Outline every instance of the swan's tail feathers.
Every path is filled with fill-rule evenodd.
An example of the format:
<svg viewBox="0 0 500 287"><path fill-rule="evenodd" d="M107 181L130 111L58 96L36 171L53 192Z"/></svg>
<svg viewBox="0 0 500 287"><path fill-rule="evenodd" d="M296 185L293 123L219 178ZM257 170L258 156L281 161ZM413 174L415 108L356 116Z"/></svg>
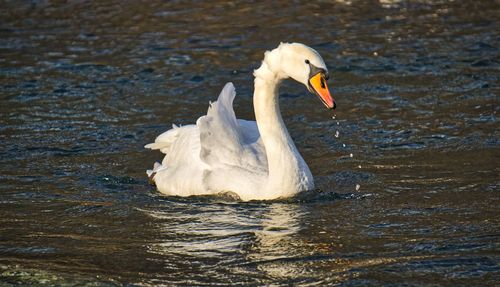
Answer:
<svg viewBox="0 0 500 287"><path fill-rule="evenodd" d="M156 174L159 170L163 169L163 165L157 162L155 162L152 170L147 170L146 172L148 176L149 182L152 184L156 183L155 182L154 178Z"/></svg>
<svg viewBox="0 0 500 287"><path fill-rule="evenodd" d="M180 133L181 128L173 124L171 129L161 134L156 138L154 143L151 143L144 146L146 148L154 150L160 150L162 153L167 154L169 150L171 145L176 141Z"/></svg>
<svg viewBox="0 0 500 287"><path fill-rule="evenodd" d="M155 172L162 167L162 164L158 163L160 162L155 162L153 167L153 171L155 171Z"/></svg>
<svg viewBox="0 0 500 287"><path fill-rule="evenodd" d="M150 178L155 175L153 175L153 170L148 169L147 171L146 169L146 173L148 177L149 178Z"/></svg>

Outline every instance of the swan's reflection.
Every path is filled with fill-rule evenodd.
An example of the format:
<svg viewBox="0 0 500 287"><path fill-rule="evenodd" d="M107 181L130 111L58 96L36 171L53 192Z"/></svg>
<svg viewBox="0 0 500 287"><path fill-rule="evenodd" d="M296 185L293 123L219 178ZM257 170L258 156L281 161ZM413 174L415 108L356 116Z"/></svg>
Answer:
<svg viewBox="0 0 500 287"><path fill-rule="evenodd" d="M300 223L305 213L299 205L279 203L251 205L209 204L199 206L176 203L174 208L170 207L153 210L141 210L158 221L156 225L158 229L158 241L151 243L148 247L148 251L163 256L165 263L172 267L177 262L189 263L189 261L204 264L216 262L217 266L229 269L233 273L248 273L256 272L275 278L280 278L290 276L299 272L297 264L283 264L281 260L298 256L305 251L297 237L301 228Z"/></svg>
<svg viewBox="0 0 500 287"><path fill-rule="evenodd" d="M257 245L260 252L251 255L256 259L273 259L277 256L282 256L288 254L286 249L292 238L300 229L298 218L302 216L300 209L295 205L275 203L269 206L265 213L262 215L261 222L261 229L255 231Z"/></svg>
<svg viewBox="0 0 500 287"><path fill-rule="evenodd" d="M301 219L305 214L299 205L275 203L269 206L268 210L264 213L261 222L261 229L255 232L256 239L254 247L248 255L248 261L257 263L257 267L261 272L265 272L270 278L280 278L293 277L301 272L301 268L296 264L289 264L284 262L283 259L292 259L298 257L304 249L298 235L301 228Z"/></svg>

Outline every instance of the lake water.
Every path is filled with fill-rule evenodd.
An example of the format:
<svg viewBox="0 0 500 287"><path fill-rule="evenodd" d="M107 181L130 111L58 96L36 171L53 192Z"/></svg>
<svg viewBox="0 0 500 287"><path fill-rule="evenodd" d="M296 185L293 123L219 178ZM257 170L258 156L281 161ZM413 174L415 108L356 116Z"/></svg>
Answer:
<svg viewBox="0 0 500 287"><path fill-rule="evenodd" d="M497 121L500 74L500 5L498 1L352 1L197 2L81 1L8 1L0 3L0 285L116 286L183 285L250 285L435 286L492 286L500 283L499 181L500 131ZM282 114L290 132L315 177L318 189L290 200L242 203L225 197L178 198L161 196L147 181L145 171L163 155L142 148L172 124L190 124L203 114L228 80L234 82L238 92L234 107L238 118L252 119L253 70L259 66L264 51L276 47L280 41L304 42L319 51L330 69L330 86L339 106L333 114L302 86L288 81L281 89Z"/></svg>

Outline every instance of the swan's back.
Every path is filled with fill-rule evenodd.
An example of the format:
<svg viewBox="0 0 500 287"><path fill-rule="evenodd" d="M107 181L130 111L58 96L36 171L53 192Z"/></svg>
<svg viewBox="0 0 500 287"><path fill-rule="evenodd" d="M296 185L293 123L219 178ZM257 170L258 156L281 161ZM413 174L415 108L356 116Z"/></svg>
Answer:
<svg viewBox="0 0 500 287"><path fill-rule="evenodd" d="M174 127L156 138L155 142L145 146L148 148L161 150L166 155L161 165L152 170L153 178L160 192L173 195L209 194L220 191L232 191L236 189L255 190L262 182L262 177L267 175L267 160L264 147L261 140L256 123L252 121L237 120L232 106L236 93L232 83L227 83L220 94L216 102L211 103L206 115L199 118L196 124L180 127Z"/></svg>

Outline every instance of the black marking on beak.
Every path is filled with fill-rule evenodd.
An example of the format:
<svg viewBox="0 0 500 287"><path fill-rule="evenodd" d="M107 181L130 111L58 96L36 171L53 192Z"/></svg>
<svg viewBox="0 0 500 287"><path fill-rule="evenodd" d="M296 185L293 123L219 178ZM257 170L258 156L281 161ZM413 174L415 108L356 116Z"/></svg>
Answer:
<svg viewBox="0 0 500 287"><path fill-rule="evenodd" d="M314 76L319 73L323 73L325 79L327 80L329 79L329 75L324 68L319 68L309 62L309 60L306 60L306 62L309 66L310 68L309 79L313 77Z"/></svg>

